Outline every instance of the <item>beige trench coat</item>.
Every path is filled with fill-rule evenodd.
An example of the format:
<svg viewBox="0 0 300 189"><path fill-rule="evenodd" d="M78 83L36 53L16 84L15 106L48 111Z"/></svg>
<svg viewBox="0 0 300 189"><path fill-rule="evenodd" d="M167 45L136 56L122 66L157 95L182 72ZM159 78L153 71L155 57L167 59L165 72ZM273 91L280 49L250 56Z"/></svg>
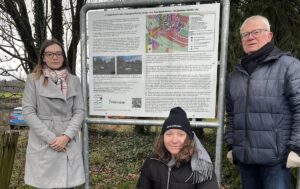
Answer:
<svg viewBox="0 0 300 189"><path fill-rule="evenodd" d="M73 75L69 74L67 78L67 97L65 97L60 89L49 79L47 87L43 85L44 76L41 76L39 80L32 79L34 75L30 74L27 79L22 102L24 119L29 126L28 146L27 146L25 170L25 183L32 186L40 188L62 188L78 186L85 182L83 163L81 148L81 141L79 137L82 122L84 118L84 106L81 88L79 78ZM66 152L59 152L55 151L49 147L49 143L62 134L68 135L71 139L67 146Z"/></svg>

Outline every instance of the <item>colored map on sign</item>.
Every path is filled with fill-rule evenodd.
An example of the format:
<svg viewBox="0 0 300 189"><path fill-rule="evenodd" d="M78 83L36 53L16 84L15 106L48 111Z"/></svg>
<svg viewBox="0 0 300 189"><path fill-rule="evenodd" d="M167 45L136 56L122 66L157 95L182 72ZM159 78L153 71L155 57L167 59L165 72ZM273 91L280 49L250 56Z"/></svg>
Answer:
<svg viewBox="0 0 300 189"><path fill-rule="evenodd" d="M184 52L188 52L188 30L189 16L181 13L172 13L170 14L147 15L146 20L146 27L147 31L146 38L146 52L151 53L151 52L155 53Z"/></svg>

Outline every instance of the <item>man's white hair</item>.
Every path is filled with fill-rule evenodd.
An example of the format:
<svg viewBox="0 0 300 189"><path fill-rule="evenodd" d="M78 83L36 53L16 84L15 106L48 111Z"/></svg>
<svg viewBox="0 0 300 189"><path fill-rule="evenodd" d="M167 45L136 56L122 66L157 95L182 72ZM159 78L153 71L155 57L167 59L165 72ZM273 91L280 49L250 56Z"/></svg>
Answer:
<svg viewBox="0 0 300 189"><path fill-rule="evenodd" d="M241 30L248 21L257 19L261 21L262 21L266 28L263 29L267 29L265 30L270 31L270 24L267 18L263 16L259 15L253 15L255 16L248 17L243 23L240 28L240 32Z"/></svg>

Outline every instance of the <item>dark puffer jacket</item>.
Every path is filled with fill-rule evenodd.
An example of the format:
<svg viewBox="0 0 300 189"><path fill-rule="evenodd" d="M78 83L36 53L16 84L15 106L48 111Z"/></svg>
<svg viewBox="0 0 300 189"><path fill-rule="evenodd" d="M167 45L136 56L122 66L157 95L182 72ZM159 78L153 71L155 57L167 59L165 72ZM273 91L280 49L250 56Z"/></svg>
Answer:
<svg viewBox="0 0 300 189"><path fill-rule="evenodd" d="M151 158L147 158L141 170L141 174L137 184L137 189L219 189L216 178L214 173L212 179L199 184L193 184L191 178L192 170L190 165L191 161L183 163L178 167L169 168L166 164L161 161L157 159Z"/></svg>
<svg viewBox="0 0 300 189"><path fill-rule="evenodd" d="M300 147L300 61L288 54L275 49L270 54L263 62L262 61L250 76L239 63L228 80L226 94L227 128L226 126L225 139L227 144L232 147L233 157L234 161L249 164L253 164L274 165L280 163L285 163L290 146Z"/></svg>

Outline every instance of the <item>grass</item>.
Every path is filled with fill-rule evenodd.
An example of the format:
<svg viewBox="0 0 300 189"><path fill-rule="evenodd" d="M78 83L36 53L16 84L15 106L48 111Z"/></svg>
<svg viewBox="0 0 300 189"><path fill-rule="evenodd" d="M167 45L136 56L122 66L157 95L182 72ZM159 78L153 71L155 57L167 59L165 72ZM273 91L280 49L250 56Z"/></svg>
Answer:
<svg viewBox="0 0 300 189"><path fill-rule="evenodd" d="M144 158L151 152L152 142L155 136L155 134L146 135L142 137L134 135L132 131L132 127L127 127L126 126L127 130L118 131L118 129L111 130L103 129L90 129L90 133L89 137L93 140L93 143L90 143L89 158L90 164L90 187L93 188L109 189L116 188L131 188L135 185L137 178L138 171L143 162Z"/></svg>
<svg viewBox="0 0 300 189"><path fill-rule="evenodd" d="M133 127L129 126L103 126L101 127L89 127L89 184L91 189L134 189L138 178L139 170L144 160L151 152L153 142L159 130L154 127L145 135L138 135L133 132ZM18 146L13 169L13 174L11 180L10 188L19 189L30 189L33 187L26 186L23 181L24 175L25 156L27 140L26 129L21 129L21 133L19 137ZM225 154L223 152L222 173L222 189L230 189L241 188L237 168L229 164L226 159ZM201 140L211 155L212 159L214 159L215 149L215 139L216 135L214 129L205 129L205 134L200 137Z"/></svg>
<svg viewBox="0 0 300 189"><path fill-rule="evenodd" d="M134 188L138 177L138 173L143 161L151 151L152 143L155 137L155 132L148 135L140 136L136 136L133 132L133 127L123 126L118 127L114 126L111 130L109 125L105 129L102 127L93 127L89 128L89 169L90 173L89 175L90 179L89 184L91 189L127 189ZM20 129L21 133L18 140L18 145L11 179L10 188L19 189L31 189L33 188L24 184L24 173L25 157L27 141L27 129Z"/></svg>
<svg viewBox="0 0 300 189"><path fill-rule="evenodd" d="M2 92L4 93L0 93L0 97L3 98L22 98L23 93L16 93L6 92Z"/></svg>

